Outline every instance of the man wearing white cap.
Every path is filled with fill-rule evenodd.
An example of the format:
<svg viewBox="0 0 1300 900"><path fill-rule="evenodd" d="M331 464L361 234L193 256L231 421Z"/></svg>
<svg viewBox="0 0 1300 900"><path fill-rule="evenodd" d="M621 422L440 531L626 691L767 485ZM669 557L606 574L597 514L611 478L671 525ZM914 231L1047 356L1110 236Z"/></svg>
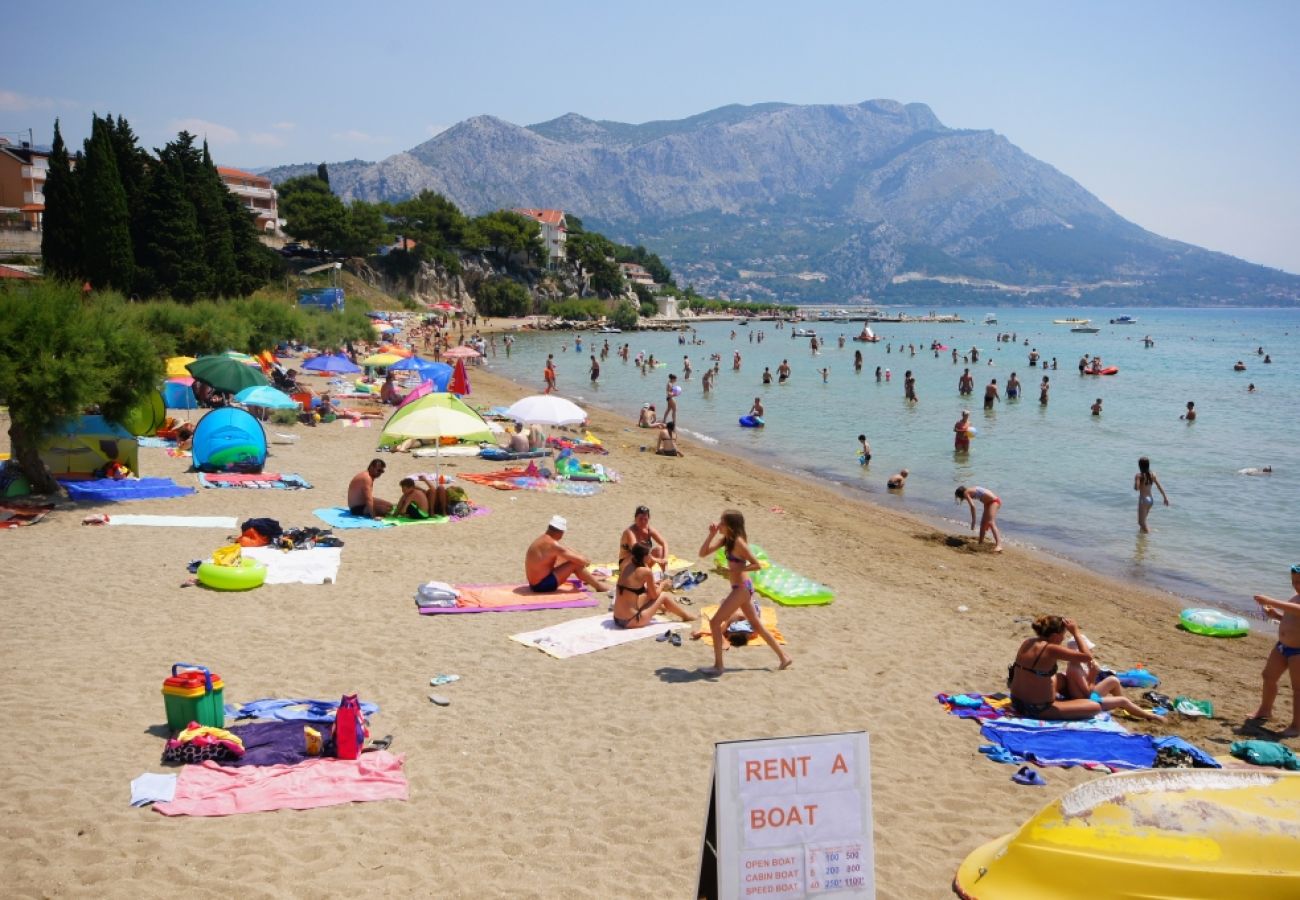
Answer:
<svg viewBox="0 0 1300 900"><path fill-rule="evenodd" d="M612 590L612 585L592 575L588 569L589 559L566 548L560 543L560 539L567 530L567 522L563 516L555 515L549 522L546 532L531 543L525 555L525 568L526 578L532 591L536 593L551 593L557 591L564 582L574 575L599 593Z"/></svg>

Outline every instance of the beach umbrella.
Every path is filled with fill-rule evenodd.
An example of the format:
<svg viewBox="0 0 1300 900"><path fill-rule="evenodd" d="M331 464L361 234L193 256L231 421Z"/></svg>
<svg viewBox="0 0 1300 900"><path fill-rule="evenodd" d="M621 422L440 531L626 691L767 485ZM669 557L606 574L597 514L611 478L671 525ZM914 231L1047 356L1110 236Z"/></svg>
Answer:
<svg viewBox="0 0 1300 900"><path fill-rule="evenodd" d="M261 367L262 364L260 360L253 356L236 351L229 350L221 355L238 361L246 365Z"/></svg>
<svg viewBox="0 0 1300 900"><path fill-rule="evenodd" d="M399 409L425 396L438 391L438 389L433 381L429 380L425 380L418 385L408 393L398 405Z"/></svg>
<svg viewBox="0 0 1300 900"><path fill-rule="evenodd" d="M493 441L492 431L479 414L450 393L431 393L395 411L385 424L381 437L381 445L398 443L406 439L431 440L435 442L435 472L440 468L440 449L442 438L451 437L469 441Z"/></svg>
<svg viewBox="0 0 1300 900"><path fill-rule="evenodd" d="M462 345L450 348L442 353L443 358L456 359L468 359L477 358L481 356L479 352L470 347Z"/></svg>
<svg viewBox="0 0 1300 900"><path fill-rule="evenodd" d="M168 379L163 386L163 396L165 404L168 409L174 409L189 410L198 408L198 402L191 389L194 379L189 377Z"/></svg>
<svg viewBox="0 0 1300 900"><path fill-rule="evenodd" d="M259 368L245 364L226 355L201 357L185 367L194 378L207 384L217 391L234 394L248 387L269 385L269 381Z"/></svg>
<svg viewBox="0 0 1300 900"><path fill-rule="evenodd" d="M507 409L505 415L509 418L522 423L555 426L579 424L586 420L587 415L581 408L571 401L554 394L548 395L533 395L519 400Z"/></svg>
<svg viewBox="0 0 1300 900"><path fill-rule="evenodd" d="M326 373L342 373L349 374L361 372L361 368L342 355L333 354L314 357L304 362L303 368L310 371Z"/></svg>
<svg viewBox="0 0 1300 900"><path fill-rule="evenodd" d="M369 367L387 367L401 361L404 358L394 353L376 353L362 360L363 365Z"/></svg>
<svg viewBox="0 0 1300 900"><path fill-rule="evenodd" d="M431 366L442 365L431 360L426 359L416 355L411 355L390 366L389 369L393 371L407 371L422 370L427 367Z"/></svg>
<svg viewBox="0 0 1300 900"><path fill-rule="evenodd" d="M458 359L456 363L455 369L448 388L451 393L460 396L464 396L470 394L471 390L465 364L463 359Z"/></svg>
<svg viewBox="0 0 1300 900"><path fill-rule="evenodd" d="M234 399L238 402L247 406L254 406L275 409L283 409L298 408L299 404L286 394L279 390L268 386L253 386L245 389L236 394Z"/></svg>
<svg viewBox="0 0 1300 900"><path fill-rule="evenodd" d="M186 367L189 363L196 361L196 357L182 356L168 358L165 362L165 374L167 378L187 377L189 373Z"/></svg>
<svg viewBox="0 0 1300 900"><path fill-rule="evenodd" d="M387 343L379 347L377 352L384 353L391 353L404 358L408 358L414 355L413 351L404 347L395 344Z"/></svg>

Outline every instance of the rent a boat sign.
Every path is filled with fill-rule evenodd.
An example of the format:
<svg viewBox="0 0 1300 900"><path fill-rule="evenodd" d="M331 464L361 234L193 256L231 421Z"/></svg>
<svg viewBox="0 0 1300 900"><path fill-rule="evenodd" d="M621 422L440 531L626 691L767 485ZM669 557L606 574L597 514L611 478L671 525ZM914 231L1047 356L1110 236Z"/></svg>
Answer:
<svg viewBox="0 0 1300 900"><path fill-rule="evenodd" d="M825 894L856 898L875 898L869 744L866 732L847 733L719 743L715 748L714 775L702 857L698 897L726 898L810 897Z"/></svg>

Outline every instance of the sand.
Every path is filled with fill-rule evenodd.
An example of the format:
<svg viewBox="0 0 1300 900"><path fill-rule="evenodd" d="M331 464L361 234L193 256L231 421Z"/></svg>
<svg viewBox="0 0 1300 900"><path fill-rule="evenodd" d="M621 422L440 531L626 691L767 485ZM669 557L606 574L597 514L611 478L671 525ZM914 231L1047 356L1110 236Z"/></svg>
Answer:
<svg viewBox="0 0 1300 900"><path fill-rule="evenodd" d="M1000 556L973 549L968 538L684 442L681 460L639 451L651 435L600 412L592 420L623 480L591 499L467 487L491 514L446 526L339 532L347 544L336 585L272 585L240 595L184 586L186 563L223 543L218 530L81 526L82 515L100 509L66 503L39 525L0 533L5 625L0 637L0 710L7 742L0 842L9 896L341 895L406 896L686 897L694 892L714 741L862 729L870 733L879 897L945 897L957 863L977 845L1013 829L1041 805L1096 774L1081 770L1043 769L1048 788L1024 788L978 753L978 728L946 715L932 697L937 691L997 691L1029 617L1046 611L1074 616L1111 665L1145 664L1163 677L1162 691L1214 699L1216 720L1159 726L1225 755L1235 727L1253 710L1271 629L1260 622L1250 638L1224 642L1177 631L1177 598L1104 578L1015 544L1014 517L1005 517L1009 549ZM635 506L643 502L677 554L691 557L722 508L741 509L754 539L777 560L836 588L834 606L779 610L794 668L777 673L774 654L761 645L727 652L732 671L714 681L695 672L712 661L709 647L643 641L562 662L508 640L507 635L594 613L585 609L420 618L411 595L421 581L494 582L521 580L523 549L555 512L569 517L568 544L598 559L610 558ZM127 805L131 778L160 768L164 716L160 683L175 661L204 663L224 677L228 702L275 696L336 697L354 691L383 707L371 724L406 760L411 800L208 819L173 819ZM379 430L294 427L299 443L274 447L268 469L302 474L317 488L298 492L201 490L194 497L128 504L121 512L277 518L284 526L317 524L312 508L343 503L345 482L372 457ZM516 386L475 372L473 403L502 404L523 393ZM144 448L144 472L197 484L184 461ZM431 461L394 455L379 494L395 500L399 477L431 468ZM1242 593L1285 591L1282 561ZM428 679L436 673L460 673L461 682L437 689L452 705L432 706ZM720 600L725 584L716 576L693 593L697 607ZM487 471L498 466L476 459L453 459L447 472ZM1285 684L1275 713L1284 722L1291 709Z"/></svg>

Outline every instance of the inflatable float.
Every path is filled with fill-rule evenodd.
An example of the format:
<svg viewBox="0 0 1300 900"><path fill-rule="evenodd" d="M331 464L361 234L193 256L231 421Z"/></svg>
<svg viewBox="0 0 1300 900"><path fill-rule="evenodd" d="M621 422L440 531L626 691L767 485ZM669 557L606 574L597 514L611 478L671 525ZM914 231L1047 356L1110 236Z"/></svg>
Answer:
<svg viewBox="0 0 1300 900"><path fill-rule="evenodd" d="M1295 835L1300 832L1300 772L1259 769L1170 768L1119 773L1075 787L1042 809L1016 831L977 848L960 864L952 885L954 893L965 900L1087 900L1099 896L1131 898L1179 897L1189 900L1227 900L1249 896L1253 900L1279 900L1300 896L1300 860L1295 853Z"/></svg>
<svg viewBox="0 0 1300 900"><path fill-rule="evenodd" d="M761 417L750 415L739 417L739 425L742 427L753 428L762 427L766 424Z"/></svg>
<svg viewBox="0 0 1300 900"><path fill-rule="evenodd" d="M1115 366L1109 366L1099 370L1095 369L1086 369L1083 374L1096 376L1103 375L1114 375L1118 373L1119 369Z"/></svg>
<svg viewBox="0 0 1300 900"><path fill-rule="evenodd" d="M826 605L832 603L835 595L831 588L799 574L783 566L771 565L751 575L756 590L782 606L803 606Z"/></svg>
<svg viewBox="0 0 1300 900"><path fill-rule="evenodd" d="M267 568L265 564L251 558L242 560L238 566L222 566L210 561L201 563L197 571L197 578L200 583L212 589L227 591L240 591L253 589L262 586L267 576Z"/></svg>
<svg viewBox="0 0 1300 900"><path fill-rule="evenodd" d="M1189 632L1208 636L1223 637L1238 637L1249 633L1249 622L1244 618L1212 609L1189 608L1182 611L1180 615L1180 625Z"/></svg>

